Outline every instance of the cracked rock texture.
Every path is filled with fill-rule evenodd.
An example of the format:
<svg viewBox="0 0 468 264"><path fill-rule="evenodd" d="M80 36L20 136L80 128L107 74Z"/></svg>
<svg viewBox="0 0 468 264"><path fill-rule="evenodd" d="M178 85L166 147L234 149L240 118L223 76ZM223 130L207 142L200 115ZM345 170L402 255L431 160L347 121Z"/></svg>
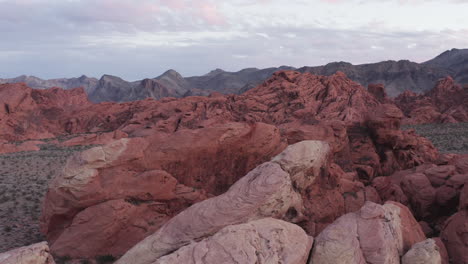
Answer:
<svg viewBox="0 0 468 264"><path fill-rule="evenodd" d="M179 213L152 235L149 236L129 250L117 263L151 264L161 257L195 240L212 235L227 226L239 224L258 219L269 217L295 222L301 220L304 210L301 196L293 187L293 180L309 185L314 181L313 171L319 171L327 161L329 153L328 143L313 141L303 141L289 147L285 151L274 158L272 162L263 163L238 181L225 193L198 203ZM312 172L309 174L300 174L293 168L301 168L301 170ZM303 155L296 155L307 153L308 159L304 159Z"/></svg>
<svg viewBox="0 0 468 264"><path fill-rule="evenodd" d="M383 205L376 204L371 202L366 202L364 206L358 211L353 213L347 214L337 219L334 223L330 225L315 238L312 254L309 264L360 264L373 263L400 264L400 258L412 245L425 239L425 237L420 227L407 208L400 204L393 202L388 202Z"/></svg>
<svg viewBox="0 0 468 264"><path fill-rule="evenodd" d="M441 264L442 260L439 247L437 245L435 240L431 239L428 239L421 242L414 244L412 248L403 256L402 260L402 264Z"/></svg>
<svg viewBox="0 0 468 264"><path fill-rule="evenodd" d="M50 253L49 248L47 242L42 242L28 246L17 248L0 254L0 264L55 264L52 256Z"/></svg>
<svg viewBox="0 0 468 264"><path fill-rule="evenodd" d="M312 237L308 236L299 226L280 220L269 218L266 218L242 224L229 226L222 229L212 236L199 242L194 242L158 259L154 264L161 264L184 263L188 264L203 263L223 263L230 264L241 263L245 264L268 263L277 263L300 264L306 263L313 241Z"/></svg>

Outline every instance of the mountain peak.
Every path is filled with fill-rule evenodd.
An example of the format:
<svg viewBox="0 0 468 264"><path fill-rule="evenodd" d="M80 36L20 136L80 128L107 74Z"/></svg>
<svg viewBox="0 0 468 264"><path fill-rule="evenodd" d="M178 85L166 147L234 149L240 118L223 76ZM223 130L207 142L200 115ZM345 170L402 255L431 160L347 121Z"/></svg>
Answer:
<svg viewBox="0 0 468 264"><path fill-rule="evenodd" d="M183 79L182 75L176 71L172 69L170 69L168 70L159 76L155 78L158 79L160 79L166 77L179 79Z"/></svg>
<svg viewBox="0 0 468 264"><path fill-rule="evenodd" d="M219 68L216 68L216 69L209 72L210 73L205 74L205 76L209 76L216 75L222 73L226 72L225 71Z"/></svg>

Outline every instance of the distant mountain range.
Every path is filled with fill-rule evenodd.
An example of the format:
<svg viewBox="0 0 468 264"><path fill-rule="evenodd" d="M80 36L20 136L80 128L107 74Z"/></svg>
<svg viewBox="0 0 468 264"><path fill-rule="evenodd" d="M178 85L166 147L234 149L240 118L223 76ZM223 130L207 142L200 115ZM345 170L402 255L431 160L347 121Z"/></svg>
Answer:
<svg viewBox="0 0 468 264"><path fill-rule="evenodd" d="M83 87L87 93L91 101L96 102L111 101L120 102L138 100L150 97L157 99L165 97L183 97L193 95L208 95L213 92L240 94L256 86L268 78L275 72L279 70L296 70L300 72L308 72L321 75L331 75L339 71L343 72L351 79L365 86L372 83L380 83L385 85L388 95L394 97L406 90L421 93L425 92L433 88L437 80L450 75L459 83L468 84L468 49L452 49L441 54L433 59L423 63L417 63L406 60L394 61L385 61L376 63L356 65L345 62L335 62L322 66L296 68L287 66L275 67L263 69L251 68L244 69L237 72L229 72L218 69L212 71L202 76L183 77L174 70L169 70L157 77L131 82L126 81L116 76L104 75L99 79L82 76L78 78L68 78L44 80L33 76L21 76L10 79L0 79L0 83L11 83L24 82L32 88L43 89L53 87L60 87L66 89L77 87Z"/></svg>

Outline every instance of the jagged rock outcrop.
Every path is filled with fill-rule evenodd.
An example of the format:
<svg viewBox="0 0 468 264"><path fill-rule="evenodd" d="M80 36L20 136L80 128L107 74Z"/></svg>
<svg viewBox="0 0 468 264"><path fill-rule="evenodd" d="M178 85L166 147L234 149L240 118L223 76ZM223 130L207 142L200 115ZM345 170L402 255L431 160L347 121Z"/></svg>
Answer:
<svg viewBox="0 0 468 264"><path fill-rule="evenodd" d="M272 126L264 124L249 125L237 123L228 124L195 130L181 130L171 135L163 134L156 134L148 138L123 138L107 145L87 150L71 158L68 162L62 174L51 182L41 218L42 230L47 235L52 251L59 255L82 256L91 256L107 254L119 255L148 235L152 233L173 216L193 203L207 198L207 195L216 195L223 192L249 170L279 152L282 147L278 130Z"/></svg>
<svg viewBox="0 0 468 264"><path fill-rule="evenodd" d="M441 264L442 260L439 248L436 243L433 239L428 239L421 242L414 244L408 252L403 256L402 260L402 264Z"/></svg>
<svg viewBox="0 0 468 264"><path fill-rule="evenodd" d="M406 119L403 121L408 124L437 123L447 123L468 122L468 89L464 88L460 85L455 83L454 79L447 77L447 78L439 80L434 88L424 94L420 95L407 91L395 98L395 102L400 109L404 112Z"/></svg>
<svg viewBox="0 0 468 264"><path fill-rule="evenodd" d="M42 242L28 246L17 248L0 254L0 264L56 264L50 252L47 242Z"/></svg>
<svg viewBox="0 0 468 264"><path fill-rule="evenodd" d="M190 91L190 85L180 74L173 70L168 70L160 76L153 78L147 78L139 81L129 82L122 79L116 76L107 75L103 75L91 93L88 93L90 100L94 102L124 102L140 100L147 98L159 99L167 97L183 97L186 93Z"/></svg>
<svg viewBox="0 0 468 264"><path fill-rule="evenodd" d="M227 192L218 196L198 203L188 208L172 218L157 231L130 249L117 263L151 264L161 257L195 240L214 234L226 226L239 224L258 219L269 217L286 220L290 222L301 222L307 208L303 206L302 192L293 186L302 186L306 188L315 182L316 177L321 177L321 171L327 166L329 151L327 143L316 141L304 141L289 147L270 162L263 163L234 184Z"/></svg>
<svg viewBox="0 0 468 264"><path fill-rule="evenodd" d="M267 82L241 96L228 96L192 97L182 99L168 98L159 101L149 100L118 104L112 103L92 104L86 101L82 92L69 98L77 98L76 102L66 101L70 106L63 105L53 106L53 102L39 102L32 97L33 90L24 86L15 90L7 85L2 87L24 100L26 107L14 114L0 115L8 121L0 123L1 138L11 141L52 137L66 134L99 133L120 130L132 137L149 135L156 131L170 133L184 128L196 129L230 121L239 122L263 122L277 126L280 130L282 137L290 143L311 139L329 141L336 155L336 161L346 171L357 169L362 178L372 178L378 174L389 174L398 169L403 169L434 160L438 153L428 141L409 132L399 132L399 115L390 116L386 112L389 108L379 110L383 105L363 87L353 82L341 73L329 77L286 71L275 73ZM371 133L367 123L370 117L372 123L385 129L387 134L395 134L386 138L391 141L377 147L374 142L375 132ZM381 116L369 117L369 113L380 112ZM52 92L43 90L39 93L43 95ZM399 139L400 144L394 145L395 138ZM72 91L63 91L62 94L70 94ZM7 93L5 101L10 100ZM386 124L389 119L392 123Z"/></svg>
<svg viewBox="0 0 468 264"><path fill-rule="evenodd" d="M88 77L84 75L77 78L66 78L52 79L44 80L34 76L21 75L15 78L1 79L0 77L0 84L13 83L24 83L30 87L37 89L46 89L50 88L57 87L64 89L71 89L81 87L89 94L93 92L97 85L98 81L96 78Z"/></svg>
<svg viewBox="0 0 468 264"><path fill-rule="evenodd" d="M348 264L359 263L400 263L400 257L404 255L414 244L426 239L420 227L407 208L400 204L392 202L387 202L383 206L368 201L359 211L345 215L337 219L334 223L330 225L315 238L310 264L337 264L344 263Z"/></svg>
<svg viewBox="0 0 468 264"><path fill-rule="evenodd" d="M391 200L399 202L411 208L417 220L431 223L428 227L437 234L442 230L444 221L459 210L459 206L463 206L463 200L458 201L463 195L463 189L465 184L468 180L468 168L463 165L468 162L468 157L466 156L456 156L440 165L430 164L421 165L408 170L404 170L387 177L378 177L373 180L372 185L378 192L383 200Z"/></svg>
<svg viewBox="0 0 468 264"><path fill-rule="evenodd" d="M222 229L214 235L199 242L195 242L183 247L172 253L158 259L154 264L161 264L184 263L188 264L203 263L243 263L247 264L264 263L277 263L300 264L306 263L308 257L312 246L313 239L306 234L301 228L296 225L283 221L270 218L259 219L244 224L228 226Z"/></svg>
<svg viewBox="0 0 468 264"><path fill-rule="evenodd" d="M54 88L46 90L34 90L22 84L9 85L0 85L0 139L11 141L30 139L39 139L51 137L58 131L64 132L65 127L59 121L65 113L73 113L77 110L91 105L87 99L83 89L80 88L68 90L63 90L58 88Z"/></svg>
<svg viewBox="0 0 468 264"><path fill-rule="evenodd" d="M287 145L306 140L321 140L330 143L330 157L313 184L306 186L299 182L295 187L299 189L304 201L304 220L298 223L309 234L315 236L341 215L358 209L367 201L382 201L374 187L368 185L375 176L389 175L400 169L410 168L437 159L437 151L428 141L410 132L400 132L401 113L390 104L382 104L364 88L340 73L328 77L283 70L274 74L268 81L240 96L213 94L209 97L167 98L157 101L151 99L120 104L110 103L92 104L88 102L61 108L64 111L55 111L50 120L39 111L45 107L31 97L31 89L25 88L24 98L32 103L29 110L15 116L14 122L25 125L35 112L35 125L50 124L37 128L52 136L85 133L60 144L107 144L103 147L94 148L70 159L64 172L52 182L45 200L42 221L43 230L51 243L52 250L60 255L91 256L109 254L119 255L145 236L154 232L170 218L195 202L222 193L247 172L283 150ZM148 189L140 179L151 179L155 185L161 184L165 172L171 184L163 199L155 193L145 196ZM28 129L19 134L4 129L2 136L20 140L33 136ZM118 159L110 160L103 148L117 149ZM99 211L105 211L113 217L88 220ZM89 234L105 227L109 232L90 238ZM125 242L118 242L120 237L126 237Z"/></svg>

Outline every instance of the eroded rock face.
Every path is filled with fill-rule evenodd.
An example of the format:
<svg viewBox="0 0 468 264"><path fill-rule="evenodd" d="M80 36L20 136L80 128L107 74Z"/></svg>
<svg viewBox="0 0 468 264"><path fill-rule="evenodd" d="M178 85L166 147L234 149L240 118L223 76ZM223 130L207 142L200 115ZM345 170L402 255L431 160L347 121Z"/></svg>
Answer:
<svg viewBox="0 0 468 264"><path fill-rule="evenodd" d="M0 264L55 264L53 257L50 253L49 248L46 241L28 246L17 248L0 254Z"/></svg>
<svg viewBox="0 0 468 264"><path fill-rule="evenodd" d="M428 239L421 242L414 244L410 250L403 256L402 260L402 264L441 264L442 262L441 256L439 252L439 248L436 243L433 239Z"/></svg>
<svg viewBox="0 0 468 264"><path fill-rule="evenodd" d="M425 239L423 232L416 221L409 212L403 205L392 202L386 204L382 206L368 201L359 211L342 216L317 236L315 240L311 258L309 263L314 264L341 263L400 263L400 258L412 245Z"/></svg>
<svg viewBox="0 0 468 264"><path fill-rule="evenodd" d="M172 253L158 259L154 264L187 263L187 264L194 263L244 263L248 264L263 263L279 263L302 264L306 262L309 255L313 240L299 226L286 222L270 218L264 218L264 219L252 221L244 224L228 226L222 229L214 235L199 242L195 242L183 247Z"/></svg>
<svg viewBox="0 0 468 264"><path fill-rule="evenodd" d="M326 143L313 141L303 141L289 147L270 162L263 163L237 182L225 193L198 203L188 208L175 216L152 235L149 236L129 250L117 263L149 264L154 262L161 257L195 240L214 234L226 226L239 224L258 219L269 217L286 220L292 222L297 222L301 220L305 210L300 192L297 192L293 186L293 182L300 182L307 186L312 184L317 176L313 173L320 173L320 169L326 164L330 149ZM309 158L305 159L304 154Z"/></svg>
<svg viewBox="0 0 468 264"><path fill-rule="evenodd" d="M290 144L304 140L326 140L337 154L337 164L361 171L366 174L379 174L384 167L385 175L392 173L398 169L411 167L432 160L436 152L428 142L422 141L420 137L410 133L399 135L401 145L395 146L394 141L398 127L392 126L385 129L386 136L379 137L384 146L377 147L372 139L376 135L367 130L368 113L374 112L382 103L364 88L346 77L342 72L329 76L319 76L308 73L301 74L293 71L279 71L261 85L239 96L230 96L190 97L181 99L165 98L158 101L150 99L119 104L113 103L92 104L86 100L86 95L82 89L76 89L63 91L57 88L46 90L33 90L24 85L14 84L1 85L0 93L4 107L0 107L0 138L8 141L47 138L67 134L89 133L86 138L82 137L68 143L79 142L86 144L96 144L109 143L107 139L99 139L99 134L119 131L130 137L151 135L156 132L173 133L180 129L196 129L231 122L262 122L277 126L281 131L281 137ZM381 164L380 160L392 161L388 164ZM391 116L397 122L398 116ZM376 175L366 175L362 177L372 177ZM384 117L381 122L388 122ZM117 136L113 139L118 139L123 136Z"/></svg>
<svg viewBox="0 0 468 264"><path fill-rule="evenodd" d="M173 216L194 203L223 192L247 171L279 152L282 147L277 128L263 124L250 125L238 123L230 123L220 126L196 130L182 130L171 135L156 134L148 138L123 138L106 145L89 149L70 158L61 175L53 180L50 184L43 208L41 220L42 231L47 235L52 250L55 254L82 257L92 257L105 254L121 255L136 243L155 231Z"/></svg>
<svg viewBox="0 0 468 264"><path fill-rule="evenodd" d="M238 96L213 95L209 97L165 98L158 101L147 100L118 104L111 103L91 104L87 103L55 113L53 125L40 128L53 136L69 133L89 133L61 143L66 145L83 144L105 144L70 159L64 172L52 184L45 200L42 228L51 244L52 250L60 255L92 256L109 254L122 255L131 245L157 230L173 216L194 203L224 192L243 175L283 150L287 145L306 140L325 140L330 147L330 157L325 165L317 171L304 171L295 165L291 168L298 171L297 177L314 175L311 185L293 179L293 185L302 196L304 219L298 223L310 234L315 236L341 215L358 209L367 201L380 201L377 189L369 185L375 176L389 175L398 170L419 165L436 159L438 153L428 141L412 133L399 131L402 114L390 104L382 104L363 87L351 81L342 72L328 77L281 70L260 86ZM101 209L107 211L117 221L95 219L94 224L88 220ZM107 225L109 232L92 240L84 230L96 231ZM119 154L112 161L103 149L112 146L118 149L111 151ZM18 117L17 122L24 124L35 110ZM31 136L27 133L9 134L17 140ZM129 237L124 244L118 239L123 236ZM45 118L42 112L35 119ZM121 151L118 146L127 142Z"/></svg>
<svg viewBox="0 0 468 264"><path fill-rule="evenodd" d="M468 178L468 174L464 174L463 163L468 158L461 156L454 156L446 161L443 165L428 164L415 167L411 169L400 171L388 177L378 177L373 180L372 184L377 190L383 200L390 200L399 202L411 208L415 217L420 221L425 221L427 231L437 234L442 230L445 220L461 209L464 204L463 188Z"/></svg>
<svg viewBox="0 0 468 264"><path fill-rule="evenodd" d="M460 196L459 211L455 214L450 217L445 223L441 236L442 240L445 244L448 252L448 254L453 263L468 263L468 206L467 208L468 200L468 182L467 180Z"/></svg>
<svg viewBox="0 0 468 264"><path fill-rule="evenodd" d="M434 88L423 95L418 95L408 91L395 98L395 102L398 106L404 112L406 117L403 123L411 124L434 123L445 123L468 122L468 109L467 105L468 99L468 90L463 88L459 85L450 77L447 77L439 80Z"/></svg>

